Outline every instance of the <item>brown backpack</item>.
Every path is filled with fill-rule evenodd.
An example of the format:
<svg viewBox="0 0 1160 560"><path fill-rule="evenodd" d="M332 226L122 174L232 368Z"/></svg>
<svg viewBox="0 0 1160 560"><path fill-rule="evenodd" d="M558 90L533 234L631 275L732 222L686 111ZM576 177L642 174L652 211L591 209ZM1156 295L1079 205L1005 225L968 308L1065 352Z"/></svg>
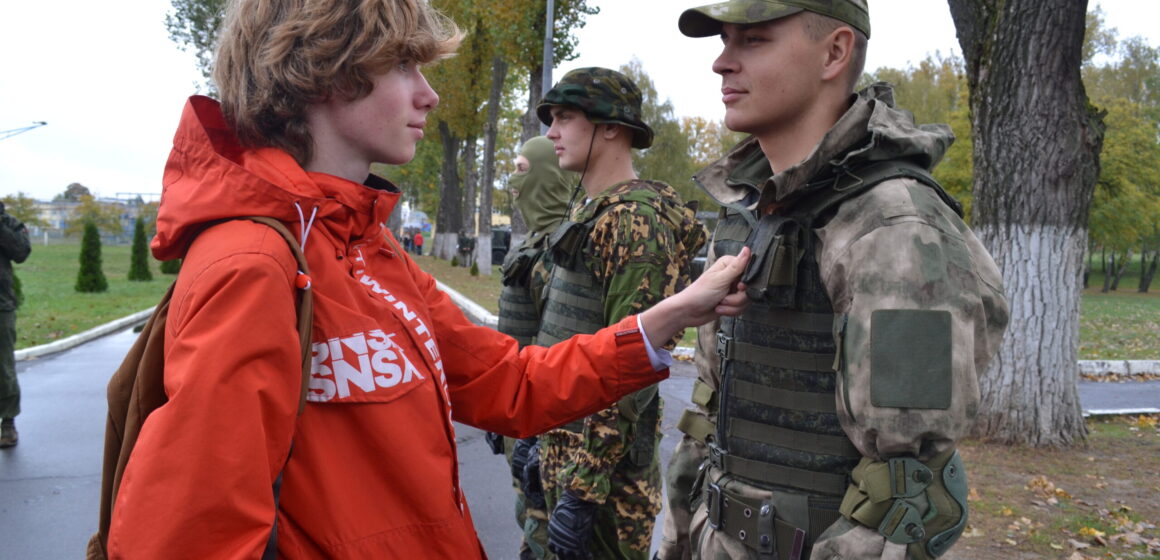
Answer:
<svg viewBox="0 0 1160 560"><path fill-rule="evenodd" d="M124 470L147 415L168 401L164 388L164 342L167 314L174 287L170 286L145 325L139 336L108 384L108 413L101 490L99 527L88 543L86 559L91 560L104 560L107 556L106 547L113 506ZM302 359L300 399L298 413L303 411L311 366L310 339L313 311L312 292L308 285L300 288L297 310ZM296 239L281 222L267 217L247 217L241 218L264 224L276 230L287 242L297 261L300 274L309 275L306 260ZM275 521L264 558L274 556L277 527ZM282 478L280 472L273 489L276 505Z"/></svg>

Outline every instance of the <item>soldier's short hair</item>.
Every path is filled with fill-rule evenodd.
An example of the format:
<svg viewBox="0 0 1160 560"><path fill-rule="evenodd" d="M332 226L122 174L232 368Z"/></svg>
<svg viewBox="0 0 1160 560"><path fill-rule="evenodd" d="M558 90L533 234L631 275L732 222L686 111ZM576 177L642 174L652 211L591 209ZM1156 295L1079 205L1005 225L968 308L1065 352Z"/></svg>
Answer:
<svg viewBox="0 0 1160 560"><path fill-rule="evenodd" d="M806 34L811 40L817 41L822 39L838 28L849 24L834 18L809 11L803 11L799 16L802 20L802 24ZM850 26L854 35L854 42L851 54L850 65L847 71L848 87L851 92L855 90L858 81L864 71L868 42L867 36L857 28Z"/></svg>
<svg viewBox="0 0 1160 560"><path fill-rule="evenodd" d="M425 64L452 55L463 37L456 25L422 0L230 0L213 70L213 80L221 99L223 113L243 145L250 147L278 147L288 152L302 165L312 158L313 142L305 117L307 106L339 96L352 100L367 96L373 88L373 78L403 61Z"/></svg>

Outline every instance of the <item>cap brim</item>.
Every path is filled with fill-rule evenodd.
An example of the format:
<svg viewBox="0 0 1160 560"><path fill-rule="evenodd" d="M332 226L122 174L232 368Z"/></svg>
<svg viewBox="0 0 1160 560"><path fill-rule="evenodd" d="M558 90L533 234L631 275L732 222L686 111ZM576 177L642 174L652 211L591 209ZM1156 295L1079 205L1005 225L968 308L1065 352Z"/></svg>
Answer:
<svg viewBox="0 0 1160 560"><path fill-rule="evenodd" d="M759 0L752 0L748 2L740 2L733 0L687 9L679 16L678 27L682 34L696 38L720 35L723 23L749 24L775 20L801 12L804 8L783 5Z"/></svg>

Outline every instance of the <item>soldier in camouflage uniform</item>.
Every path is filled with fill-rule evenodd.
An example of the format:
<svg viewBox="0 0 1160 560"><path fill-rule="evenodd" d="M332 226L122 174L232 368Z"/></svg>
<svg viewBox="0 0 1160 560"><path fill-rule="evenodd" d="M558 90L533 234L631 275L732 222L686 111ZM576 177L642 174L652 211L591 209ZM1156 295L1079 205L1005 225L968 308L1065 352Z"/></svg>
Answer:
<svg viewBox="0 0 1160 560"><path fill-rule="evenodd" d="M501 268L503 285L499 305L498 330L516 339L522 347L533 343L539 329L543 305L542 296L551 268L551 261L547 254L548 237L565 218L577 177L574 173L560 169L551 139L540 136L529 139L522 147L516 170L509 180L509 190L528 227L528 234L524 241L509 252ZM538 439L533 437L521 440L503 437L503 450L513 471L513 484L516 494L516 517L523 535L520 548L520 559L547 558L547 515L542 489L534 488L526 495L521 486L531 447Z"/></svg>
<svg viewBox="0 0 1160 560"><path fill-rule="evenodd" d="M631 148L649 148L654 132L641 120L641 93L634 83L618 72L601 68L584 68L568 72L544 97L536 111L542 121L551 126L547 135L554 143L561 167L582 173L580 183L587 201L577 206L551 239L553 266L538 344L548 346L577 334L591 332L647 308L688 285L691 260L705 241L706 231L669 185L639 179L632 167ZM647 559L655 518L662 506L658 454L661 401L655 385L622 399L611 407L540 437L541 475L551 517L549 523L549 548L563 560L594 558Z"/></svg>
<svg viewBox="0 0 1160 560"><path fill-rule="evenodd" d="M719 35L725 45L712 70L721 75L727 127L753 135L694 177L724 208L710 247L710 260L750 246L754 253L743 279L753 304L741 315L701 330L697 357L700 369L692 400L698 406L681 417L682 439L668 468L670 511L660 558L927 559L944 554L967 523L967 473L954 445L971 427L979 399L977 379L995 353L1009 317L1000 275L991 257L961 219L961 208L928 174L954 139L946 125L915 125L912 114L894 107L892 90L885 83L851 94L861 73L870 29L866 0L732 0L684 11L678 28L692 38Z"/></svg>
<svg viewBox="0 0 1160 560"><path fill-rule="evenodd" d="M30 244L26 226L18 219L6 213L4 204L0 201L0 448L12 447L18 443L18 433L16 429L14 419L20 412L20 389L15 368L14 353L16 341L15 321L17 308L19 304L14 288L15 277L12 267L13 262L20 263L25 261L30 253Z"/></svg>

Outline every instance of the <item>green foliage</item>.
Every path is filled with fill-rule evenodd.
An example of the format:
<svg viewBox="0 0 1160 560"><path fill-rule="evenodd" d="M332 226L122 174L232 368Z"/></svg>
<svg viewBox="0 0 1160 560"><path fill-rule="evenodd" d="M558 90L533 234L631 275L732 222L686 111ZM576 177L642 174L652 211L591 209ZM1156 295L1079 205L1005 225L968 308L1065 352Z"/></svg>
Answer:
<svg viewBox="0 0 1160 560"><path fill-rule="evenodd" d="M79 183L70 183L64 192L55 196L53 201L67 201L76 202L80 201L82 196L91 196L91 193L87 187Z"/></svg>
<svg viewBox="0 0 1160 560"><path fill-rule="evenodd" d="M102 269L101 244L99 233L96 225L88 221L84 226L84 232L79 259L80 265L75 286L75 291L88 293L97 292L103 292L107 290L108 284Z"/></svg>
<svg viewBox="0 0 1160 560"><path fill-rule="evenodd" d="M46 228L48 224L40 218L39 212L36 207L36 201L22 192L18 192L15 194L11 194L0 197L0 201L3 201L6 213L16 218L29 227L37 226Z"/></svg>
<svg viewBox="0 0 1160 560"><path fill-rule="evenodd" d="M473 261L470 268L470 272L469 272L472 277L476 277L480 275L480 270L477 262Z"/></svg>
<svg viewBox="0 0 1160 560"><path fill-rule="evenodd" d="M149 255L148 242L146 238L144 221L142 217L138 217L135 222L134 235L131 254L131 263L127 278L131 281L151 281L153 277L148 265Z"/></svg>
<svg viewBox="0 0 1160 560"><path fill-rule="evenodd" d="M81 194L78 199L80 203L72 212L65 229L66 234L73 235L82 231L91 224L99 230L111 234L120 234L123 229L121 218L122 210L116 205L99 202L91 194Z"/></svg>
<svg viewBox="0 0 1160 560"><path fill-rule="evenodd" d="M182 259L172 259L174 260L162 261L159 266L159 269L162 274L168 274L173 275L177 274L180 270L182 262Z"/></svg>
<svg viewBox="0 0 1160 560"><path fill-rule="evenodd" d="M196 56L199 68L207 83L212 88L210 83L213 59L217 38L224 18L225 0L171 0L173 12L166 14L165 25L171 40L186 52L192 51Z"/></svg>
<svg viewBox="0 0 1160 560"><path fill-rule="evenodd" d="M452 257L450 262L452 267L459 267L459 263L458 256L456 255Z"/></svg>

